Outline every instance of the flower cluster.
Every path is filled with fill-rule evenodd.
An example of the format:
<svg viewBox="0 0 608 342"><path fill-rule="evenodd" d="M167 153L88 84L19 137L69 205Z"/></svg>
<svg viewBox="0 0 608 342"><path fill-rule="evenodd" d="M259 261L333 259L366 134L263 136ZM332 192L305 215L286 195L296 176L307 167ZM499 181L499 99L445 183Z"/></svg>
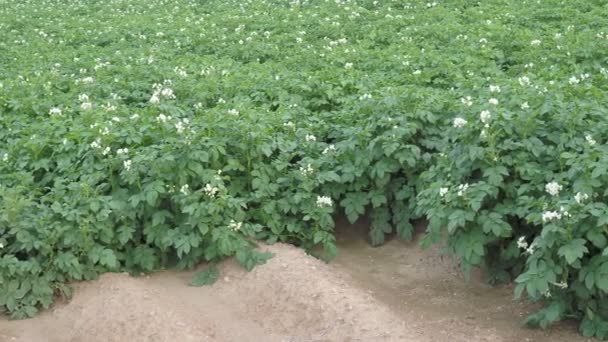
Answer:
<svg viewBox="0 0 608 342"><path fill-rule="evenodd" d="M153 86L153 93L150 98L149 103L156 104L160 103L161 99L174 99L176 98L173 91L172 86L172 82L169 80L164 80L163 84L155 83Z"/></svg>
<svg viewBox="0 0 608 342"><path fill-rule="evenodd" d="M589 198L589 195L585 193L577 192L574 197L576 202L579 204L580 204L585 201Z"/></svg>
<svg viewBox="0 0 608 342"><path fill-rule="evenodd" d="M314 170L311 164L306 164L308 165L302 166L300 168L300 173L304 176L309 176L313 174L314 172Z"/></svg>
<svg viewBox="0 0 608 342"><path fill-rule="evenodd" d="M335 152L337 150L334 144L331 144L327 146L322 152L322 154L327 154L333 152Z"/></svg>
<svg viewBox="0 0 608 342"><path fill-rule="evenodd" d="M314 142L316 141L316 137L314 135L308 134L305 136L305 140L308 142Z"/></svg>
<svg viewBox="0 0 608 342"><path fill-rule="evenodd" d="M558 183L554 181L551 182L546 184L545 187L545 191L551 195L552 196L558 196L563 187Z"/></svg>
<svg viewBox="0 0 608 342"><path fill-rule="evenodd" d="M185 185L182 185L180 189L180 193L182 193L184 195L188 195L189 193L189 185L187 184L183 184Z"/></svg>
<svg viewBox="0 0 608 342"><path fill-rule="evenodd" d="M130 171L131 170L132 162L131 160L124 160L123 162L123 166L126 171Z"/></svg>
<svg viewBox="0 0 608 342"><path fill-rule="evenodd" d="M185 118L177 121L175 125L176 131L180 135L184 133L184 132L187 128L190 122L189 119Z"/></svg>
<svg viewBox="0 0 608 342"><path fill-rule="evenodd" d="M562 213L557 211L544 211L542 214L542 221L546 223L554 220L560 220L562 217Z"/></svg>
<svg viewBox="0 0 608 342"><path fill-rule="evenodd" d="M534 241L529 245L526 240L526 236L521 236L517 241L517 247L521 249L524 249L528 254L532 255L537 247L537 245L536 241Z"/></svg>
<svg viewBox="0 0 608 342"><path fill-rule="evenodd" d="M81 107L82 110L90 110L92 107L92 102L90 102L89 96L86 94L80 94L78 98L81 103L80 107Z"/></svg>
<svg viewBox="0 0 608 342"><path fill-rule="evenodd" d="M488 124L491 118L491 114L489 111L485 110L480 113L480 119L483 124Z"/></svg>
<svg viewBox="0 0 608 342"><path fill-rule="evenodd" d="M316 205L319 207L329 207L333 206L333 202L331 198L327 196L317 196Z"/></svg>
<svg viewBox="0 0 608 342"><path fill-rule="evenodd" d="M460 117L458 117L453 120L453 127L457 128L461 128L465 126L467 123L468 122L464 119Z"/></svg>
<svg viewBox="0 0 608 342"><path fill-rule="evenodd" d="M208 183L204 186L203 191L211 198L215 198L219 191L219 188L216 187L211 185L211 184Z"/></svg>
<svg viewBox="0 0 608 342"><path fill-rule="evenodd" d="M461 184L458 186L458 190L457 195L460 197L464 196L469 187L469 184L467 183L465 184Z"/></svg>
<svg viewBox="0 0 608 342"><path fill-rule="evenodd" d="M49 111L49 115L52 116L62 116L62 110L60 108L56 107L52 107Z"/></svg>
<svg viewBox="0 0 608 342"><path fill-rule="evenodd" d="M228 226L231 230L237 232L235 231L240 231L242 227L242 222L237 222L233 220L231 220Z"/></svg>

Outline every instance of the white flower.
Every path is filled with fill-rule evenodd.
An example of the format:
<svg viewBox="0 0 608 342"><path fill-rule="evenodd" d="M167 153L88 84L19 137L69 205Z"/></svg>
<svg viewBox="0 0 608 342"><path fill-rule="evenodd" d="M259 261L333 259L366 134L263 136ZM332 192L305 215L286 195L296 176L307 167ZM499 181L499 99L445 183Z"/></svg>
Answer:
<svg viewBox="0 0 608 342"><path fill-rule="evenodd" d="M1 241L0 243L0 249L3 249L4 247L4 245Z"/></svg>
<svg viewBox="0 0 608 342"><path fill-rule="evenodd" d="M444 197L449 191L449 188L445 187L441 187L439 190L439 193L440 197Z"/></svg>
<svg viewBox="0 0 608 342"><path fill-rule="evenodd" d="M176 97L175 96L172 89L170 88L163 88L161 91L161 95L166 98L172 99Z"/></svg>
<svg viewBox="0 0 608 342"><path fill-rule="evenodd" d="M559 220L562 218L562 214L560 212L554 211L544 211L542 215L542 220L543 222L547 222L555 220Z"/></svg>
<svg viewBox="0 0 608 342"><path fill-rule="evenodd" d="M367 100L372 99L372 95L368 93L367 93L363 94L363 95L359 97L359 100L364 101L362 100Z"/></svg>
<svg viewBox="0 0 608 342"><path fill-rule="evenodd" d="M2 159L3 162L7 162L9 158L9 157L8 153L4 153Z"/></svg>
<svg viewBox="0 0 608 342"><path fill-rule="evenodd" d="M172 117L168 116L167 116L161 113L161 114L158 115L156 119L157 122L161 122L164 123L168 121Z"/></svg>
<svg viewBox="0 0 608 342"><path fill-rule="evenodd" d="M553 285L554 285L561 289L565 289L569 287L568 286L567 282L563 281L559 283L553 283Z"/></svg>
<svg viewBox="0 0 608 342"><path fill-rule="evenodd" d="M287 121L289 122L283 123L283 126L288 128L293 129L295 128L295 124L291 121Z"/></svg>
<svg viewBox="0 0 608 342"><path fill-rule="evenodd" d="M80 107L81 107L82 110L88 110L92 108L92 103L90 102L83 102Z"/></svg>
<svg viewBox="0 0 608 342"><path fill-rule="evenodd" d="M521 107L522 110L525 110L530 108L528 102L523 102L525 103L522 103L520 107Z"/></svg>
<svg viewBox="0 0 608 342"><path fill-rule="evenodd" d="M531 45L534 46L539 46L541 44L541 40L536 39L532 41L531 40Z"/></svg>
<svg viewBox="0 0 608 342"><path fill-rule="evenodd" d="M115 122L119 122L122 120L118 117L112 117L111 120Z"/></svg>
<svg viewBox="0 0 608 342"><path fill-rule="evenodd" d="M564 217L571 217L571 214L562 206L560 206L560 211Z"/></svg>
<svg viewBox="0 0 608 342"><path fill-rule="evenodd" d="M546 184L545 189L545 191L551 195L552 196L557 196L562 189L563 188L562 185L561 185L554 181L551 182Z"/></svg>
<svg viewBox="0 0 608 342"><path fill-rule="evenodd" d="M532 255L537 247L537 245L536 241L533 241L530 245L526 250L527 253L531 255Z"/></svg>
<svg viewBox="0 0 608 342"><path fill-rule="evenodd" d="M220 104L225 104L226 102L223 98L219 98L217 103Z"/></svg>
<svg viewBox="0 0 608 342"><path fill-rule="evenodd" d="M495 98L491 98L490 100L489 98L489 103L493 105L498 105L499 101Z"/></svg>
<svg viewBox="0 0 608 342"><path fill-rule="evenodd" d="M308 142L314 142L316 141L316 137L314 135L308 134L305 136L305 140Z"/></svg>
<svg viewBox="0 0 608 342"><path fill-rule="evenodd" d="M413 73L413 75L420 75L421 74L421 70L417 69L419 70L415 70Z"/></svg>
<svg viewBox="0 0 608 342"><path fill-rule="evenodd" d="M489 111L485 110L480 113L480 119L482 123L486 124L490 121L491 117L491 113Z"/></svg>
<svg viewBox="0 0 608 342"><path fill-rule="evenodd" d="M589 195L585 193L577 192L575 196L575 201L579 204L580 204L589 198Z"/></svg>
<svg viewBox="0 0 608 342"><path fill-rule="evenodd" d="M139 114L136 113L134 114L129 118L132 120L137 120L139 118Z"/></svg>
<svg viewBox="0 0 608 342"><path fill-rule="evenodd" d="M528 248L528 244L525 239L525 236L521 236L517 241L517 247L521 249L526 249Z"/></svg>
<svg viewBox="0 0 608 342"><path fill-rule="evenodd" d="M184 123L182 121L178 121L175 125L176 130L178 134L183 134L183 133L185 129Z"/></svg>
<svg viewBox="0 0 608 342"><path fill-rule="evenodd" d="M467 183L465 184L461 184L458 186L458 190L457 195L461 197L464 196L465 193L469 187L469 184Z"/></svg>
<svg viewBox="0 0 608 342"><path fill-rule="evenodd" d="M180 192L184 195L187 195L189 192L189 186L190 185L186 184L184 185L180 188Z"/></svg>
<svg viewBox="0 0 608 342"><path fill-rule="evenodd" d="M500 86L496 85L491 85L489 86L490 92L495 93L495 92L500 94L501 90Z"/></svg>
<svg viewBox="0 0 608 342"><path fill-rule="evenodd" d="M104 156L109 154L111 152L111 148L110 147L106 147L102 152L102 156L103 154Z"/></svg>
<svg viewBox="0 0 608 342"><path fill-rule="evenodd" d="M317 200L316 203L318 207L329 207L333 206L333 202L331 198L327 196L317 196Z"/></svg>
<svg viewBox="0 0 608 342"><path fill-rule="evenodd" d="M238 116L239 115L239 111L236 109L230 109L229 111L228 109L228 114L235 116Z"/></svg>
<svg viewBox="0 0 608 342"><path fill-rule="evenodd" d="M79 101L82 102L86 102L90 99L89 98L87 94L80 94L78 97Z"/></svg>
<svg viewBox="0 0 608 342"><path fill-rule="evenodd" d="M82 83L89 84L94 82L94 78L89 76L90 77L86 77L82 79L81 80Z"/></svg>
<svg viewBox="0 0 608 342"><path fill-rule="evenodd" d="M596 142L592 136L588 134L584 136L586 137L585 138L587 142L590 146L594 146L596 143Z"/></svg>
<svg viewBox="0 0 608 342"><path fill-rule="evenodd" d="M100 140L99 138L97 139L90 144L90 147L93 148L97 149L101 148Z"/></svg>
<svg viewBox="0 0 608 342"><path fill-rule="evenodd" d="M242 226L242 222L236 222L233 220L231 220L228 226L231 230L235 231L239 231L240 230Z"/></svg>
<svg viewBox="0 0 608 342"><path fill-rule="evenodd" d="M575 76L573 76L569 78L569 83L572 85L576 85L580 83L580 80Z"/></svg>
<svg viewBox="0 0 608 342"><path fill-rule="evenodd" d="M346 68L344 69L351 69L353 67L353 63L346 63L344 67Z"/></svg>
<svg viewBox="0 0 608 342"><path fill-rule="evenodd" d="M526 86L530 85L530 79L528 77L524 76L518 78L518 81L521 86Z"/></svg>
<svg viewBox="0 0 608 342"><path fill-rule="evenodd" d="M461 103L466 106L472 106L473 103L472 98L471 96L465 96L460 99Z"/></svg>
<svg viewBox="0 0 608 342"><path fill-rule="evenodd" d="M306 166L302 166L300 167L300 171L303 176L307 176L312 174L314 171L311 164L307 164Z"/></svg>
<svg viewBox="0 0 608 342"><path fill-rule="evenodd" d="M130 160L126 160L124 161L123 162L123 167L124 167L126 171L130 171L132 165L132 161Z"/></svg>
<svg viewBox="0 0 608 342"><path fill-rule="evenodd" d="M335 145L331 144L323 150L322 154L327 154L331 152L335 152L336 150L336 149Z"/></svg>
<svg viewBox="0 0 608 342"><path fill-rule="evenodd" d="M154 104L158 104L160 101L160 99L156 93L152 95L149 101L150 103Z"/></svg>
<svg viewBox="0 0 608 342"><path fill-rule="evenodd" d="M214 198L219 191L219 189L218 188L211 185L212 184L207 183L203 189L203 190L209 197Z"/></svg>
<svg viewBox="0 0 608 342"><path fill-rule="evenodd" d="M49 110L49 115L54 116L62 116L62 112L60 108L56 107L54 107Z"/></svg>
<svg viewBox="0 0 608 342"><path fill-rule="evenodd" d="M453 127L460 128L464 127L467 123L467 121L465 119L458 117L453 120Z"/></svg>
<svg viewBox="0 0 608 342"><path fill-rule="evenodd" d="M122 149L118 149L116 152L117 155L123 155L128 154L129 151L128 148L124 148Z"/></svg>

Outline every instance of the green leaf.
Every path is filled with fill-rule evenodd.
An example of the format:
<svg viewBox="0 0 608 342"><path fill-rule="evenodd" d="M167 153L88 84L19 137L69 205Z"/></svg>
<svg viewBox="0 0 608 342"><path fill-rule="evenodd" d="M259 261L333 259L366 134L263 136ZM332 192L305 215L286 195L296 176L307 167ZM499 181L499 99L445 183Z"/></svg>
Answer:
<svg viewBox="0 0 608 342"><path fill-rule="evenodd" d="M582 257L582 256L589 251L585 245L586 240L579 238L571 240L568 244L561 247L558 251L558 255L564 257L568 263L568 264L572 264Z"/></svg>
<svg viewBox="0 0 608 342"><path fill-rule="evenodd" d="M345 197L340 203L345 210L349 222L354 223L358 219L360 215L364 214L366 206L368 202L368 194L361 192L357 192L353 193L348 193Z"/></svg>
<svg viewBox="0 0 608 342"><path fill-rule="evenodd" d="M605 292L606 293L608 293L608 262L605 262L597 269L595 273L591 272L589 272L586 276L591 278L590 281L595 281L595 284L597 288Z"/></svg>
<svg viewBox="0 0 608 342"><path fill-rule="evenodd" d="M244 267L250 272L256 265L260 265L266 263L266 261L273 257L274 254L269 252L261 252L254 249L249 249L245 250L241 250L237 251L236 256L236 260Z"/></svg>
<svg viewBox="0 0 608 342"><path fill-rule="evenodd" d="M511 234L511 226L506 222L502 219L502 215L495 213L491 213L487 215L483 221L483 229L486 234L491 232L494 236L499 237L509 237Z"/></svg>
<svg viewBox="0 0 608 342"><path fill-rule="evenodd" d="M374 208L380 207L382 205L387 203L387 201L386 197L383 193L379 192L375 192L371 197L371 201Z"/></svg>
<svg viewBox="0 0 608 342"><path fill-rule="evenodd" d="M606 247L607 241L605 234L600 227L593 227L595 228L589 230L586 235L587 239L588 240L592 242L592 244L598 248L602 249Z"/></svg>
<svg viewBox="0 0 608 342"><path fill-rule="evenodd" d="M206 285L211 285L215 283L219 277L219 272L218 268L214 265L213 265L202 271L195 273L190 283L190 286L199 287Z"/></svg>
<svg viewBox="0 0 608 342"><path fill-rule="evenodd" d="M99 259L100 264L106 266L111 269L114 269L118 267L118 261L115 254L113 253L115 252L110 249L104 249L101 253Z"/></svg>

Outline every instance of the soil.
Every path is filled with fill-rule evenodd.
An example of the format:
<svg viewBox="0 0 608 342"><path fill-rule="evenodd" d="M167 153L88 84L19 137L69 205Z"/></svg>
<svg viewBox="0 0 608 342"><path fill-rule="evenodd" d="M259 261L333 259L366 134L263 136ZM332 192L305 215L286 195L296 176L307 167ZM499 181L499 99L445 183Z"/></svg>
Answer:
<svg viewBox="0 0 608 342"><path fill-rule="evenodd" d="M75 284L75 295L69 303L61 303L29 320L11 321L0 317L0 341L54 342L61 341L276 341L286 342L313 341L473 341L586 341L577 334L575 324L567 322L545 331L522 328L520 323L523 316L534 307L513 301L511 287L491 288L476 278L466 283L453 259L441 255L440 248L421 250L416 242L391 241L382 247L372 248L365 241L365 222L352 226L339 221L338 237L340 255L333 263L326 264L289 245L278 244L261 247L276 255L265 264L248 273L230 259L220 265L221 277L213 286L199 287L187 286L194 272L163 271L149 276L136 278L123 274L106 274L94 281Z"/></svg>

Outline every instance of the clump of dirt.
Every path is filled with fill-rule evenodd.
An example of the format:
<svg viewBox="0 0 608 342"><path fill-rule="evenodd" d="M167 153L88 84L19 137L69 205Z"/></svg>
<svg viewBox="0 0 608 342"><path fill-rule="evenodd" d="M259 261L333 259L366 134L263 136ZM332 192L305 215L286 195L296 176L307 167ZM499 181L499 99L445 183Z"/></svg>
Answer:
<svg viewBox="0 0 608 342"><path fill-rule="evenodd" d="M200 341L426 341L424 337L408 328L406 323L390 309L361 288L353 286L349 276L291 246L278 244L264 248L276 255L265 264L248 273L232 261L225 262L220 266L221 278L214 286L199 288L187 287L192 272L160 272L149 277L133 278L125 274L107 274L94 281L76 285L74 298L67 304L62 305L33 319L22 321L0 321L0 339L19 341Z"/></svg>

